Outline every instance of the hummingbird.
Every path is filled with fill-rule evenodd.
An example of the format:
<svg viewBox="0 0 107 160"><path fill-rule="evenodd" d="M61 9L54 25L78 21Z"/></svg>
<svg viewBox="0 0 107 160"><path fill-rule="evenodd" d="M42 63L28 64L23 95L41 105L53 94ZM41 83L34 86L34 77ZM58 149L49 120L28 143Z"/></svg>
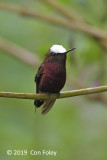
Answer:
<svg viewBox="0 0 107 160"><path fill-rule="evenodd" d="M64 87L66 80L66 63L67 53L75 49L75 48L70 49L66 51L66 50L62 45L58 45L54 44L56 45L52 45L48 51L42 64L41 64L35 77L36 87L36 93L46 93L50 95L51 94L60 94L60 90ZM52 107L56 100L56 98L50 98L52 99L44 100L35 100L34 103L35 107L37 108L43 105L42 112L43 115L45 115Z"/></svg>

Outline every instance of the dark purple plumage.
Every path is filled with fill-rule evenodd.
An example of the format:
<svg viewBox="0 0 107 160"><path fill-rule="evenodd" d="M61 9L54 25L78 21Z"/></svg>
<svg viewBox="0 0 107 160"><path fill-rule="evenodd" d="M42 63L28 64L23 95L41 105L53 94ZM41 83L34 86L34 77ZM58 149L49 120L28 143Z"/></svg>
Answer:
<svg viewBox="0 0 107 160"><path fill-rule="evenodd" d="M56 53L50 50L49 50L43 62L39 68L37 73L35 77L36 87L36 93L41 93L39 92L48 93L50 94L53 93L59 94L61 89L62 89L65 83L66 79L66 55L67 51L63 53ZM48 112L54 103L56 99L52 99L47 101L46 101L44 105L42 110L42 114L44 114ZM45 102L41 100L36 100L35 99L34 104L37 107L39 107Z"/></svg>

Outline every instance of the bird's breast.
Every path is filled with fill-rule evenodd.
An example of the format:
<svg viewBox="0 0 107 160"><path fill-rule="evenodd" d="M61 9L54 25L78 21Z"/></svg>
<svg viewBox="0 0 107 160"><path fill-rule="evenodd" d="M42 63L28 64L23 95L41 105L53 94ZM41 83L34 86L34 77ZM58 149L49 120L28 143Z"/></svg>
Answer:
<svg viewBox="0 0 107 160"><path fill-rule="evenodd" d="M67 76L66 75L66 71L65 67L57 63L50 63L46 64L44 71L44 75L51 78L56 79L56 78L61 79L61 77Z"/></svg>
<svg viewBox="0 0 107 160"><path fill-rule="evenodd" d="M50 63L46 64L44 69L43 76L40 83L40 90L44 92L58 93L63 87L65 83L66 79L66 71L65 67L61 66L60 64L54 63Z"/></svg>

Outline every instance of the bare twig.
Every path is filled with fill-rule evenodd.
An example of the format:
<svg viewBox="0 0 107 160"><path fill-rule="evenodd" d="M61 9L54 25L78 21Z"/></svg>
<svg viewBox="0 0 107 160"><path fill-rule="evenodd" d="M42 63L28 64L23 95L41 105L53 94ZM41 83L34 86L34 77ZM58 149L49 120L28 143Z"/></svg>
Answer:
<svg viewBox="0 0 107 160"><path fill-rule="evenodd" d="M92 95L92 94L87 95L87 98L90 100L102 102L103 104L107 104L107 99L105 94L105 97L103 93L99 93L101 94L96 94ZM68 79L67 82L68 85L74 89L78 88L79 89L86 87L81 81L82 80L77 80L72 78L72 80L69 76L67 79ZM71 84L72 84L72 85L71 86Z"/></svg>
<svg viewBox="0 0 107 160"><path fill-rule="evenodd" d="M40 61L38 57L30 52L26 50L21 47L17 46L17 45L10 42L2 38L0 38L0 48L5 51L9 53L17 58L18 58L24 62L25 62L30 65L33 66L38 66L40 63ZM55 18L57 17L52 17L45 15L37 13L38 12L33 12L23 7L21 7L14 5L10 5L6 3L1 3L0 1L0 8L3 8L7 10L13 11L22 15L29 16L36 18L41 19L48 22L62 26L69 28L75 29L75 24L75 22L72 26L72 23L68 21L64 21L63 19ZM95 37L97 38L99 37L100 39L100 41L103 45L104 43L107 49L107 42L106 44L107 37L106 33L104 36L105 31L102 35L102 30L101 33L101 37L100 34L99 35L100 31L100 29L98 34L97 32L97 36L96 36ZM101 100L102 102L106 100L103 98L96 98L94 99ZM94 37L93 33L92 35L91 33L91 35ZM76 28L78 30L80 30L80 28L78 29ZM19 54L22 53L24 54ZM99 97L98 95L97 97ZM95 34L96 35L96 32ZM27 57L29 58L26 58Z"/></svg>
<svg viewBox="0 0 107 160"><path fill-rule="evenodd" d="M74 10L70 8L70 9L65 6L66 5L62 6L62 5L58 3L58 1L53 0L55 1L51 0L40 0L45 3L46 3L53 8L63 15L65 17L69 19L70 20L78 20L78 22L81 18L80 15L79 15L74 11L72 11Z"/></svg>
<svg viewBox="0 0 107 160"><path fill-rule="evenodd" d="M15 44L14 43L7 40L1 37L0 38L0 49L7 52L13 56L19 59L27 64L29 64L29 65L34 67L35 66L39 66L40 64L40 60L38 56L35 55L37 54L32 53L32 52L25 49Z"/></svg>
<svg viewBox="0 0 107 160"><path fill-rule="evenodd" d="M85 33L97 39L99 39L104 47L107 47L106 43L107 41L107 32L104 31L100 29L96 28L84 23L76 21L77 20L73 20L71 21L56 17L49 16L44 14L33 11L20 6L15 5L11 4L7 4L7 3L0 2L0 8L3 9L15 12L22 15L32 17L34 18L43 20L43 21L51 23L55 25L60 25L61 27L65 27L71 29L77 30Z"/></svg>
<svg viewBox="0 0 107 160"><path fill-rule="evenodd" d="M37 68L40 63L40 59L38 57L37 58L35 54L27 50L23 49L23 48L18 46L12 42L9 41L4 39L5 38L0 37L0 50L1 48L4 52L5 51L13 56L18 59L33 67L35 67L36 66ZM99 95L95 94L97 95L93 97L90 95L87 96L93 100L102 101L100 102L107 103L106 98L101 95ZM73 84L73 86L75 86L79 88L83 88L83 85L80 84L80 82L72 79L72 81L68 76L68 85ZM25 57L29 57L30 58L27 58ZM27 53L27 56L26 55Z"/></svg>
<svg viewBox="0 0 107 160"><path fill-rule="evenodd" d="M98 41L101 45L102 46L105 48L107 48L107 39L106 41L101 39L101 37L99 40L99 37L94 34L98 34L101 32L99 31L103 32L97 28L95 28L90 25L86 23L81 19L80 15L79 15L70 8L70 9L66 7L61 4L60 5L57 1L53 0L55 1L51 0L40 0L46 3L52 7L52 8L56 10L66 18L69 20L70 20L82 29L81 31L85 32L86 34L86 32L92 36L94 38L98 38L98 40L100 41ZM105 33L107 37L107 33L105 31Z"/></svg>
<svg viewBox="0 0 107 160"><path fill-rule="evenodd" d="M55 94L50 95L46 94L35 94L27 93L25 94L26 93L22 93L6 92L0 92L0 97L11 98L27 99L32 99L43 100L55 97L58 98L64 98L77 96L91 94L95 93L106 92L107 90L107 84L106 86L102 86L91 88L82 89L70 91L65 92L61 92L60 95L61 96L59 96Z"/></svg>

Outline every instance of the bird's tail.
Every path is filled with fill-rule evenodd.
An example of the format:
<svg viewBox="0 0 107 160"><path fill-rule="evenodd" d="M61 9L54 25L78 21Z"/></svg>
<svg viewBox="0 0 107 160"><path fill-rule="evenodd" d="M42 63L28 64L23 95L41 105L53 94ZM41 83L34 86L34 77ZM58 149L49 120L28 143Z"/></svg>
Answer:
<svg viewBox="0 0 107 160"><path fill-rule="evenodd" d="M45 101L39 100L35 100L34 103L35 107L37 107L37 108L41 106L44 102Z"/></svg>
<svg viewBox="0 0 107 160"><path fill-rule="evenodd" d="M44 105L42 109L42 115L45 115L52 107L56 100L56 98L50 98L52 99L47 100Z"/></svg>

